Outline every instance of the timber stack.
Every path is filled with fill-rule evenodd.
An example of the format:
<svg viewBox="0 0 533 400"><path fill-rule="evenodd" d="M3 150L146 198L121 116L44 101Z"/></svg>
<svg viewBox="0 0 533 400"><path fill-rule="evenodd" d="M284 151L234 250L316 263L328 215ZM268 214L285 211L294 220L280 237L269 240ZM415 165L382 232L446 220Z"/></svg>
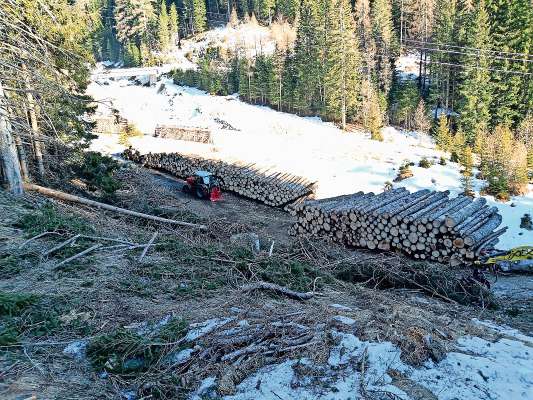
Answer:
<svg viewBox="0 0 533 400"><path fill-rule="evenodd" d="M269 168L260 168L253 164L232 163L176 153L151 153L144 155L129 147L123 154L124 158L148 167L164 171L181 178L185 178L192 175L199 170L209 171L219 178L222 190L230 191L245 197L256 200L273 207L287 207L304 198L312 198L315 190L315 184L304 178L291 174L279 172Z"/></svg>
<svg viewBox="0 0 533 400"><path fill-rule="evenodd" d="M205 128L197 127L191 127L172 125L156 125L154 132L154 137L166 138L179 140L192 141L202 143L211 143L211 134L209 130Z"/></svg>
<svg viewBox="0 0 533 400"><path fill-rule="evenodd" d="M378 194L361 192L326 199L305 201L295 207L293 212L297 217L297 222L289 229L292 235L327 238L345 245L362 248L385 250L397 250L417 259L436 261L454 266L475 261L483 249L494 247L507 228L497 229L503 220L496 207L489 207L483 197L473 200L465 195L450 199L448 191L442 192L423 190L411 193L403 187Z"/></svg>

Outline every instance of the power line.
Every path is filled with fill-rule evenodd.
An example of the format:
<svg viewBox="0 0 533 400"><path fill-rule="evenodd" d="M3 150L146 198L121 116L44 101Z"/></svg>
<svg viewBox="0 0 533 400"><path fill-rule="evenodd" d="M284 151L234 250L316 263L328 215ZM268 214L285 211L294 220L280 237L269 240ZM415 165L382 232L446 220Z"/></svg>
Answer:
<svg viewBox="0 0 533 400"><path fill-rule="evenodd" d="M498 54L504 54L518 56L523 56L530 59L533 55L526 53L516 53L497 50L483 49L472 47L462 46L442 43L438 43L429 41L423 41L411 39L403 39L404 42L409 42L421 44L426 45L432 45L444 47L455 48L470 50L481 52L493 53Z"/></svg>
<svg viewBox="0 0 533 400"><path fill-rule="evenodd" d="M435 64L440 65L453 66L461 68L467 68L485 70L495 72L506 73L520 75L524 75L528 76L533 75L533 73L516 71L504 70L497 69L488 67L482 67L470 65L466 65L453 63L440 62L428 60L423 60L419 62L421 62L425 64Z"/></svg>
<svg viewBox="0 0 533 400"><path fill-rule="evenodd" d="M452 50L423 47L416 46L412 45L408 45L405 47L421 50L428 50L432 52L440 52L445 53L456 54L466 56L480 57L480 53L469 53L460 51ZM494 55L489 55L490 58L494 59L514 61L518 62L522 62L533 63L533 59L523 59L511 58Z"/></svg>

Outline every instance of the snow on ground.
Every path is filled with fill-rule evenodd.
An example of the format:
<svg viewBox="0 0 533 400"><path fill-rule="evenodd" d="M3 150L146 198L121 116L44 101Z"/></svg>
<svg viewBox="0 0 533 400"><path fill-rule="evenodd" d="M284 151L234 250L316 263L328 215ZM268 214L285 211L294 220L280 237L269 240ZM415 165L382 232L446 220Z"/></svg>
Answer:
<svg viewBox="0 0 533 400"><path fill-rule="evenodd" d="M222 397L226 400L316 399L325 400L355 399L361 398L362 390L379 396L371 398L392 398L391 394L406 400L419 398L445 400L525 400L533 398L533 352L531 346L533 338L522 335L525 341L503 338L492 342L478 337L468 336L459 338L455 350L451 352L439 363L429 361L419 368L408 366L400 360L400 350L390 342L381 343L362 341L352 334L332 331L332 339L338 344L332 348L328 361L323 365L318 365L306 358L288 360L282 363L265 367L248 377L237 386L236 394ZM216 384L216 379L211 377L204 380L191 399L209 398ZM363 359L365 374L361 372Z"/></svg>
<svg viewBox="0 0 533 400"><path fill-rule="evenodd" d="M331 123L326 123L317 118L305 118L242 102L235 96L212 96L193 88L175 86L170 79L163 79L154 87L137 86L128 80L110 81L108 85L92 83L87 92L101 102L99 112L109 113L109 103L119 110L122 116L135 123L146 136L131 139L131 144L143 153L154 152L182 152L231 161L237 160L256 163L261 166L273 166L277 169L303 176L318 182L317 197L322 198L361 191L380 193L387 181L392 182L400 165L407 160L417 164L424 156L435 163L431 168L412 167L414 176L393 186L403 186L412 191L427 188L438 190L449 190L454 194L460 193L460 170L457 164L449 162L444 166L438 164L439 158L445 154L437 150L429 135L400 131L392 127L383 128L384 142L371 141L366 132L343 132ZM508 203L497 202L491 197L487 197L489 204L497 206L510 230L502 237L499 248L509 248L533 243L533 232L519 228L521 216L533 212L533 185L528 196L515 197ZM172 124L210 128L214 144L204 144L151 137L157 124ZM116 135L103 135L93 142L93 149L106 153L119 153L122 149ZM476 179L474 185L478 193L484 183ZM224 129L220 121L228 123L237 130Z"/></svg>

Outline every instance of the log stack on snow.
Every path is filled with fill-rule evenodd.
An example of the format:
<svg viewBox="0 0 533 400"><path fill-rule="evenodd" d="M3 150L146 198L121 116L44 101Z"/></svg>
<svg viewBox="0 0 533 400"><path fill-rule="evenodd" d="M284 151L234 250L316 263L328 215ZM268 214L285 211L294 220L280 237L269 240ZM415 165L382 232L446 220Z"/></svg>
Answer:
<svg viewBox="0 0 533 400"><path fill-rule="evenodd" d="M482 249L493 247L507 228L496 230L503 220L497 212L497 207L488 207L484 198L473 200L466 196L459 196L450 200L448 191L442 192L423 190L411 193L403 187L378 194L361 192L326 199L306 201L295 207L294 212L297 217L297 223L290 229L290 234L317 237L326 237L349 246L385 250L398 250L417 259L432 260L457 265L471 262L477 258Z"/></svg>
<svg viewBox="0 0 533 400"><path fill-rule="evenodd" d="M154 132L154 137L166 138L179 140L192 141L202 143L211 143L211 134L209 130L205 128L195 127L191 127L171 125L157 125Z"/></svg>
<svg viewBox="0 0 533 400"><path fill-rule="evenodd" d="M231 163L175 153L150 153L142 156L138 151L130 148L123 152L124 158L144 165L148 167L165 171L184 179L199 170L209 171L218 176L223 190L230 191L251 199L257 200L267 205L277 207L286 207L305 198L310 198L314 195L315 184L302 177L276 171L270 168L259 168L252 164Z"/></svg>

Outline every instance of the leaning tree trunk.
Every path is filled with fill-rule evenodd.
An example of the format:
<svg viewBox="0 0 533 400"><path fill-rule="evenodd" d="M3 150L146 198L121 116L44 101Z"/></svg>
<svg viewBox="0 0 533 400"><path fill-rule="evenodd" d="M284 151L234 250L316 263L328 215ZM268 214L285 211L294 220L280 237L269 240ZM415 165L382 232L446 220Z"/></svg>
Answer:
<svg viewBox="0 0 533 400"><path fill-rule="evenodd" d="M0 155L9 190L14 194L19 195L23 193L23 183L17 151L11 129L11 125L8 116L6 100L1 81L0 84Z"/></svg>

